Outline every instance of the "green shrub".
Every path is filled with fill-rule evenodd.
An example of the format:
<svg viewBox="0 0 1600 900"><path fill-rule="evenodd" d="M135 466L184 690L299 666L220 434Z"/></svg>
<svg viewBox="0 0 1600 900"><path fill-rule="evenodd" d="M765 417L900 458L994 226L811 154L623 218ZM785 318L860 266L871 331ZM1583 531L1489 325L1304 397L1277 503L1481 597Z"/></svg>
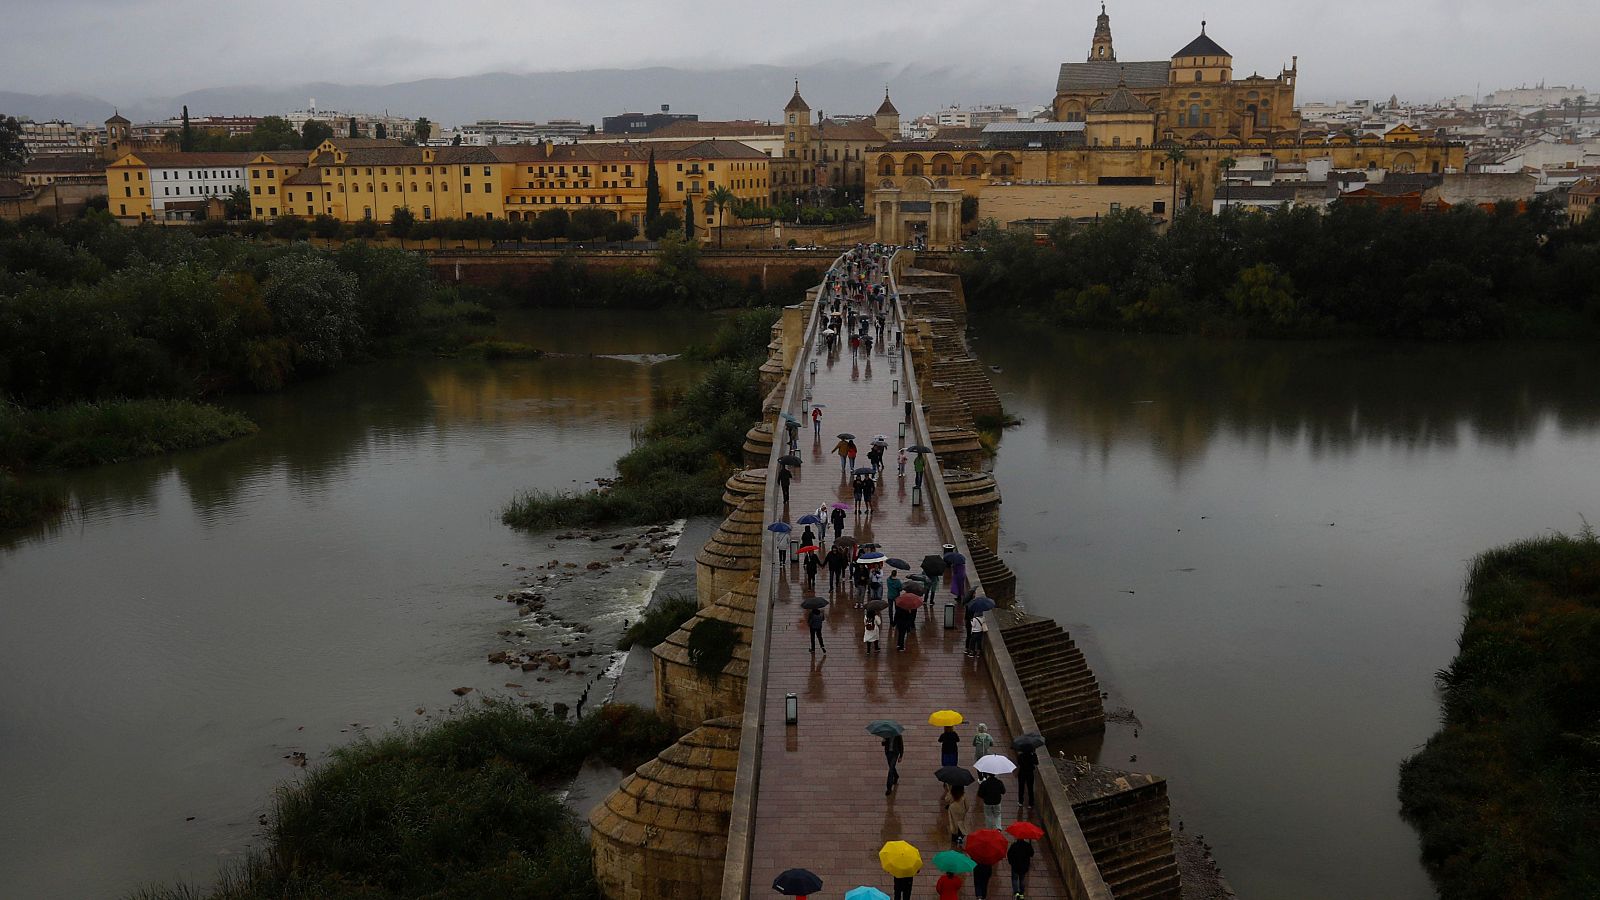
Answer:
<svg viewBox="0 0 1600 900"><path fill-rule="evenodd" d="M49 410L27 410L11 404L0 404L0 464L14 469L62 469L105 464L212 444L254 433L258 427L242 415L210 405L174 400L138 400L114 402L77 403Z"/></svg>
<svg viewBox="0 0 1600 900"><path fill-rule="evenodd" d="M657 645L692 617L699 607L695 598L674 594L649 607L637 622L632 624L618 641L618 650L627 650L635 646L650 648Z"/></svg>
<svg viewBox="0 0 1600 900"><path fill-rule="evenodd" d="M722 619L702 618L694 627L689 635L688 648L689 658L699 673L716 678L732 659L739 640L738 628Z"/></svg>
<svg viewBox="0 0 1600 900"><path fill-rule="evenodd" d="M52 523L65 511L67 504L65 496L58 490L32 482L21 481L0 469L0 531Z"/></svg>

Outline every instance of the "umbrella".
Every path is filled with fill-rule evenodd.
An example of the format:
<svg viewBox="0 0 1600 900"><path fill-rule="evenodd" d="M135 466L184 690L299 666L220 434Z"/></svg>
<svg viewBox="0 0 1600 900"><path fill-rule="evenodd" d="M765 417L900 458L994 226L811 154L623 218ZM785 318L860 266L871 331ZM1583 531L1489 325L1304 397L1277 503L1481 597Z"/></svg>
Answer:
<svg viewBox="0 0 1600 900"><path fill-rule="evenodd" d="M882 552L870 552L859 555L856 562L867 564L881 563L888 559Z"/></svg>
<svg viewBox="0 0 1600 900"><path fill-rule="evenodd" d="M954 786L964 786L972 784L976 780L973 775L964 768L957 766L946 766L937 770L935 774L937 779L946 784Z"/></svg>
<svg viewBox="0 0 1600 900"><path fill-rule="evenodd" d="M866 731L870 734L880 737L890 737L902 734L904 729L900 724L891 720L874 720L866 725Z"/></svg>
<svg viewBox="0 0 1600 900"><path fill-rule="evenodd" d="M855 435L851 433L839 433L835 436L842 440L852 441L855 439Z"/></svg>
<svg viewBox="0 0 1600 900"><path fill-rule="evenodd" d="M933 449L923 445L913 445L906 448L908 452L917 453L931 453L935 452Z"/></svg>
<svg viewBox="0 0 1600 900"><path fill-rule="evenodd" d="M991 775L1005 775L1015 771L1017 767L1015 763L1008 758L1000 755L991 753L980 758L974 767L978 772Z"/></svg>
<svg viewBox="0 0 1600 900"><path fill-rule="evenodd" d="M792 527L788 524L784 522L776 522L768 525L766 530L777 533L788 533L792 531Z"/></svg>
<svg viewBox="0 0 1600 900"><path fill-rule="evenodd" d="M967 604L967 615L979 615L995 608L995 604L992 599L985 597L980 597Z"/></svg>
<svg viewBox="0 0 1600 900"><path fill-rule="evenodd" d="M885 843L879 852L880 863L885 871L893 877L902 878L914 876L922 867L920 852L912 845L904 841L897 840Z"/></svg>
<svg viewBox="0 0 1600 900"><path fill-rule="evenodd" d="M952 551L943 557L946 564L952 567L966 563L966 557L959 553Z"/></svg>
<svg viewBox="0 0 1600 900"><path fill-rule="evenodd" d="M813 544L809 544L798 549L800 553L806 553L819 552L821 548Z"/></svg>
<svg viewBox="0 0 1600 900"><path fill-rule="evenodd" d="M1019 750L1042 747L1045 743L1045 739L1038 733L1030 732L1016 737L1012 742L1013 749Z"/></svg>
<svg viewBox="0 0 1600 900"><path fill-rule="evenodd" d="M976 866L976 862L965 853L953 850L945 850L936 854L931 861L934 866L942 872L956 874L965 874L972 871Z"/></svg>
<svg viewBox="0 0 1600 900"><path fill-rule="evenodd" d="M1028 821L1019 821L1011 824L1004 830L1009 834L1021 840L1037 840L1044 837L1044 831L1038 826Z"/></svg>
<svg viewBox="0 0 1600 900"><path fill-rule="evenodd" d="M828 404L820 403L812 403L813 408L818 409L826 408Z"/></svg>
<svg viewBox="0 0 1600 900"><path fill-rule="evenodd" d="M830 328L826 328L828 329L824 329L823 334L828 335L832 335L837 333L836 329Z"/></svg>
<svg viewBox="0 0 1600 900"><path fill-rule="evenodd" d="M787 870L781 873L774 879L773 888L777 893L784 895L796 895L803 896L812 894L821 890L823 885L821 879L815 874L808 870L801 868Z"/></svg>
<svg viewBox="0 0 1600 900"><path fill-rule="evenodd" d="M818 516L814 514L807 514L797 519L797 524L807 525L810 524L818 525L823 524L823 520Z"/></svg>
<svg viewBox="0 0 1600 900"><path fill-rule="evenodd" d="M908 570L911 568L909 563L899 558L889 558L886 563L892 568L899 570Z"/></svg>
<svg viewBox="0 0 1600 900"><path fill-rule="evenodd" d="M858 541L855 537L848 535L843 535L834 541L835 547L851 547L856 545Z"/></svg>
<svg viewBox="0 0 1600 900"><path fill-rule="evenodd" d="M786 422L797 425L800 424L798 419L793 414L786 412L781 413L781 415Z"/></svg>
<svg viewBox="0 0 1600 900"><path fill-rule="evenodd" d="M942 556L930 554L923 559L921 563L921 568L925 571L933 575L938 575L943 573L946 567L945 559Z"/></svg>
<svg viewBox="0 0 1600 900"><path fill-rule="evenodd" d="M872 444L876 446L888 446L888 439L883 435L880 434L873 438Z"/></svg>
<svg viewBox="0 0 1600 900"><path fill-rule="evenodd" d="M848 891L844 896L844 900L890 900L890 896L878 889L870 886L861 886Z"/></svg>
<svg viewBox="0 0 1600 900"><path fill-rule="evenodd" d="M808 610L825 608L829 605L829 601L820 597L811 597L802 602L801 607Z"/></svg>
<svg viewBox="0 0 1600 900"><path fill-rule="evenodd" d="M968 834L963 842L964 850L975 862L985 865L993 866L1005 859L1010 842L1003 833L995 829L979 829Z"/></svg>
<svg viewBox="0 0 1600 900"><path fill-rule="evenodd" d="M953 710L940 710L931 714L928 721L930 725L941 726L954 726L962 724L964 719L960 713Z"/></svg>
<svg viewBox="0 0 1600 900"><path fill-rule="evenodd" d="M909 580L902 585L902 594L914 596L919 598L925 595L927 589L925 585L921 582Z"/></svg>
<svg viewBox="0 0 1600 900"><path fill-rule="evenodd" d="M780 457L779 462L784 465L793 466L798 466L803 465L803 459L795 454L791 454Z"/></svg>
<svg viewBox="0 0 1600 900"><path fill-rule="evenodd" d="M852 474L857 476L872 475L876 473L876 468L869 466L865 467L859 467L853 470L852 469Z"/></svg>
<svg viewBox="0 0 1600 900"><path fill-rule="evenodd" d="M836 502L831 504L831 508L843 511L847 511L851 509L850 505L842 502Z"/></svg>
<svg viewBox="0 0 1600 900"><path fill-rule="evenodd" d="M923 601L921 597L912 593L902 593L894 602L895 606L900 609L915 612L922 607Z"/></svg>
<svg viewBox="0 0 1600 900"><path fill-rule="evenodd" d="M888 601L880 599L868 602L864 609L865 614L870 615L874 614L888 608L890 604Z"/></svg>

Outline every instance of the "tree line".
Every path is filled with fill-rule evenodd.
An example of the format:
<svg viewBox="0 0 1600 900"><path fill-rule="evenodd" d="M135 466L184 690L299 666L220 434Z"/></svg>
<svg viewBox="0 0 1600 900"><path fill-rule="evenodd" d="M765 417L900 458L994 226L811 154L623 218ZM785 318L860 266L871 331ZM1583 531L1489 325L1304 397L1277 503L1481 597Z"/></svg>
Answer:
<svg viewBox="0 0 1600 900"><path fill-rule="evenodd" d="M1003 230L990 223L981 230L960 263L967 295L976 307L1019 308L1054 323L1137 330L1233 335L1319 336L1356 335L1452 340L1526 336L1600 335L1600 215L1573 226L1556 204L1540 200L1521 213L1506 203L1490 211L1466 206L1422 214L1337 203L1325 213L1298 207L1265 212L1232 210L1213 216L1195 208L1182 211L1164 233L1136 209L1082 223L1061 219L1043 237Z"/></svg>

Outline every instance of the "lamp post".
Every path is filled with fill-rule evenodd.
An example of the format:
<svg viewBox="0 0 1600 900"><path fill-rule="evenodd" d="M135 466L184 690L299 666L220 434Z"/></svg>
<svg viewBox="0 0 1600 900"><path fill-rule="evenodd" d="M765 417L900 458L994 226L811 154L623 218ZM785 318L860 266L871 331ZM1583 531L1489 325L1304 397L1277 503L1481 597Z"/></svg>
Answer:
<svg viewBox="0 0 1600 900"><path fill-rule="evenodd" d="M785 725L796 725L798 721L798 701L797 696L793 691L785 694Z"/></svg>
<svg viewBox="0 0 1600 900"><path fill-rule="evenodd" d="M906 422L902 421L898 425L898 436L902 443L906 436L906 431L907 429Z"/></svg>
<svg viewBox="0 0 1600 900"><path fill-rule="evenodd" d="M796 538L791 538L789 542L789 548L791 564L798 564L799 560L799 540Z"/></svg>
<svg viewBox="0 0 1600 900"><path fill-rule="evenodd" d="M898 397L900 383L898 377L892 381L892 392L895 397Z"/></svg>
<svg viewBox="0 0 1600 900"><path fill-rule="evenodd" d="M944 608L944 629L954 629L956 624L955 619L955 605L953 601L946 601Z"/></svg>
<svg viewBox="0 0 1600 900"><path fill-rule="evenodd" d="M922 488L919 486L914 486L912 494L912 506L918 506L922 505Z"/></svg>

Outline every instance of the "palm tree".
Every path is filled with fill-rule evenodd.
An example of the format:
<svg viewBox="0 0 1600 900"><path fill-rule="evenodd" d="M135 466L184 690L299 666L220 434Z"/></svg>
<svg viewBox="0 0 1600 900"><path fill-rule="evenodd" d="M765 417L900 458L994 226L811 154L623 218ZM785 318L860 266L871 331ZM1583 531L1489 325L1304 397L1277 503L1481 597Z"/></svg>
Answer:
<svg viewBox="0 0 1600 900"><path fill-rule="evenodd" d="M718 185L708 193L708 198L715 206L718 216L718 248L722 249L724 224L723 217L727 207L738 202L738 198L726 185Z"/></svg>
<svg viewBox="0 0 1600 900"><path fill-rule="evenodd" d="M1186 158L1186 152L1180 147L1173 147L1167 151L1166 158L1172 165L1171 179L1172 185L1172 199L1169 214L1169 224L1175 220L1178 207L1178 185L1180 165Z"/></svg>
<svg viewBox="0 0 1600 900"><path fill-rule="evenodd" d="M1238 165L1237 160L1229 155L1218 162L1219 167L1222 171L1224 194L1224 208L1227 209L1231 207L1231 198L1230 181L1227 174Z"/></svg>

